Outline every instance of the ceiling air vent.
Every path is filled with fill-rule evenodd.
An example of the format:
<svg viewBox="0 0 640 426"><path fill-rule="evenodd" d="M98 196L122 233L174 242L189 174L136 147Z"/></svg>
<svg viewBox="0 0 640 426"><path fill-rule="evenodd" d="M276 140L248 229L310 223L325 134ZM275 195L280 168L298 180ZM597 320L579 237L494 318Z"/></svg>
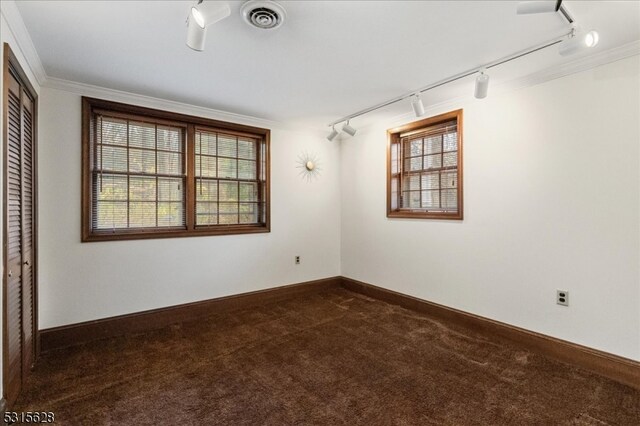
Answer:
<svg viewBox="0 0 640 426"><path fill-rule="evenodd" d="M242 15L245 21L252 26L261 29L275 29L282 25L285 19L286 15L285 9L279 4L273 1L250 0L242 5L241 10Z"/></svg>

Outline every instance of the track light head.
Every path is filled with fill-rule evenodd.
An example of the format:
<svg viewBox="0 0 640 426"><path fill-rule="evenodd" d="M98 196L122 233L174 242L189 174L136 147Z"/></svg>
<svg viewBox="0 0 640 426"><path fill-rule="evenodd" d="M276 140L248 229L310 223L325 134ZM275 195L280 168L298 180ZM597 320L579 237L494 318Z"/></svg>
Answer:
<svg viewBox="0 0 640 426"><path fill-rule="evenodd" d="M591 48L596 46L599 42L599 35L597 31L596 30L592 30L588 32L587 32L584 37L584 43L587 47Z"/></svg>
<svg viewBox="0 0 640 426"><path fill-rule="evenodd" d="M205 19L202 13L197 7L192 7L191 10L191 14L190 18L194 20L196 24L202 28L205 28Z"/></svg>
<svg viewBox="0 0 640 426"><path fill-rule="evenodd" d="M200 1L197 5L191 7L189 15L187 19L187 46L196 51L203 51L205 43L207 26L226 18L230 15L230 6L226 3L220 3L211 1L207 2Z"/></svg>
<svg viewBox="0 0 640 426"><path fill-rule="evenodd" d="M480 74L476 77L475 86L475 91L474 96L478 99L482 99L486 98L488 92L489 80L489 76L483 72L485 71L480 69Z"/></svg>
<svg viewBox="0 0 640 426"><path fill-rule="evenodd" d="M333 141L339 133L335 128L335 126L332 126L332 130L331 131L327 137L327 138L329 141Z"/></svg>
<svg viewBox="0 0 640 426"><path fill-rule="evenodd" d="M424 113L425 112L423 103L420 97L419 93L416 93L413 98L412 103L413 110L416 117L421 117Z"/></svg>
<svg viewBox="0 0 640 426"><path fill-rule="evenodd" d="M351 126L350 125L348 120L344 125L343 124L342 130L351 136L355 136L357 130Z"/></svg>
<svg viewBox="0 0 640 426"><path fill-rule="evenodd" d="M560 43L558 51L561 56L566 56L574 54L587 48L594 48L599 42L599 33L595 30L591 30L583 34L575 34L566 40Z"/></svg>
<svg viewBox="0 0 640 426"><path fill-rule="evenodd" d="M187 35L187 41L186 43L188 47L196 51L204 51L207 29L206 27L202 27L198 24L190 16L188 24Z"/></svg>
<svg viewBox="0 0 640 426"><path fill-rule="evenodd" d="M541 13L556 12L559 10L563 0L549 0L547 1L522 1L518 3L517 8L517 14L536 14Z"/></svg>

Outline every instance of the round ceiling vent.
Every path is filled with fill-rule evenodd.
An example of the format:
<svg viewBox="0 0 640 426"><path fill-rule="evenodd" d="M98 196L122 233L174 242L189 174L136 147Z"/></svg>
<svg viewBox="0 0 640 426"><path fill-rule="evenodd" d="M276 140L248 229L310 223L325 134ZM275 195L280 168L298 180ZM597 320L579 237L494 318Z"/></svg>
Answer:
<svg viewBox="0 0 640 426"><path fill-rule="evenodd" d="M282 25L285 19L286 15L285 9L279 4L273 1L250 0L242 5L241 12L244 19L250 25L260 29L275 29Z"/></svg>

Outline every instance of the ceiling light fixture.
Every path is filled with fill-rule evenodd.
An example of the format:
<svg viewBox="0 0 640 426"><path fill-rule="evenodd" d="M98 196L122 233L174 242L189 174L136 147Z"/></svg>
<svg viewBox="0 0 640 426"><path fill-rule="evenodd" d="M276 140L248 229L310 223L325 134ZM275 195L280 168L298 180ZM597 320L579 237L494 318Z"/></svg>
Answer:
<svg viewBox="0 0 640 426"><path fill-rule="evenodd" d="M476 78L475 83L475 88L474 95L476 99L482 99L486 98L488 92L489 80L489 76L484 73L485 69L481 69L480 72Z"/></svg>
<svg viewBox="0 0 640 426"><path fill-rule="evenodd" d="M562 0L554 0L550 1L522 1L517 4L517 14L534 14L555 12L559 12L566 21L571 24L575 21L564 6Z"/></svg>
<svg viewBox="0 0 640 426"><path fill-rule="evenodd" d="M350 125L348 120L344 125L343 124L342 130L351 136L355 136L357 130Z"/></svg>
<svg viewBox="0 0 640 426"><path fill-rule="evenodd" d="M413 97L412 106L417 117L420 110L416 99L422 93L474 75L480 72L476 77L474 96L480 99L487 97L489 78L485 71L555 45L560 45L560 54L564 55L572 53L577 49L584 47L593 47L598 44L599 36L596 31L592 30L580 37L575 37L575 26L573 18L563 5L561 0L554 2L522 2L518 7L518 13L560 12L566 21L573 25L571 31L546 42L512 54L486 64L479 69L477 67L460 73L408 93L346 116L332 122L328 126L333 128L337 124L345 122L344 130L353 136L356 132L349 124L349 120L388 106ZM548 3L554 3L552 9ZM524 3L532 3L525 6ZM346 131L351 129L353 133ZM538 4L534 7L533 3ZM542 5L537 3L546 3ZM572 44L576 43L577 47Z"/></svg>
<svg viewBox="0 0 640 426"><path fill-rule="evenodd" d="M593 30L589 31L585 34L581 34L574 30L568 37L568 38L559 45L558 53L562 56L566 56L571 55L586 49L595 47L599 42L599 35L597 31Z"/></svg>
<svg viewBox="0 0 640 426"><path fill-rule="evenodd" d="M211 1L205 3L203 0L199 0L196 5L191 7L189 15L187 19L187 46L196 51L203 51L205 44L207 31L207 27L229 16L231 11L228 4Z"/></svg>
<svg viewBox="0 0 640 426"><path fill-rule="evenodd" d="M332 125L332 130L327 137L327 138L329 141L333 141L338 134L339 133L335 128L335 124L333 127Z"/></svg>
<svg viewBox="0 0 640 426"><path fill-rule="evenodd" d="M561 8L562 0L554 1L522 1L518 3L517 8L517 14L536 14L541 13L556 12Z"/></svg>
<svg viewBox="0 0 640 426"><path fill-rule="evenodd" d="M416 117L421 117L424 113L425 111L424 106L419 94L417 92L414 96L412 103L413 110Z"/></svg>

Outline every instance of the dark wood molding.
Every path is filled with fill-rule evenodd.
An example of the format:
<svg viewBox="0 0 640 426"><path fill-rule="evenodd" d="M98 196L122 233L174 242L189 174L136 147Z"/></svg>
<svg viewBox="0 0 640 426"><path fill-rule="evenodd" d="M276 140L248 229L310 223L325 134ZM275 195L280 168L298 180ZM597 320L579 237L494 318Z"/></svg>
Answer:
<svg viewBox="0 0 640 426"><path fill-rule="evenodd" d="M332 277L307 282L152 310L41 330L40 335L42 351L48 351L100 339L135 333L142 333L162 328L172 324L200 319L212 314L224 312L286 300L341 286L348 290L425 314L474 331L502 339L545 356L585 369L640 390L640 362L618 356L476 315L417 298L345 277Z"/></svg>
<svg viewBox="0 0 640 426"><path fill-rule="evenodd" d="M44 352L59 348L85 343L94 340L119 336L134 333L141 333L165 327L172 324L200 319L212 314L246 308L284 300L341 286L341 277L332 277L246 293L173 306L146 311L46 329L40 331L41 350Z"/></svg>
<svg viewBox="0 0 640 426"><path fill-rule="evenodd" d="M81 220L81 242L87 242L205 236L269 233L271 229L270 218L270 129L261 128L211 119L87 97L82 97L82 123L81 127L82 157ZM184 133L185 178L186 182L184 204L186 219L185 225L174 228L156 228L105 230L96 230L91 227L92 213L91 133L92 117L98 112L122 118L153 123L161 123L181 128ZM261 167L264 167L264 178L265 192L259 200L265 210L264 222L247 224L196 226L195 221L196 202L195 197L195 132L198 128L254 138L257 142L257 152L263 145L266 154L264 164L256 158L258 187L260 184Z"/></svg>
<svg viewBox="0 0 640 426"><path fill-rule="evenodd" d="M7 406L7 402L5 398L1 398L0 401L0 414L2 417L2 419L0 419L0 423L1 425L5 425L6 423L4 420L4 413L9 410L9 407Z"/></svg>
<svg viewBox="0 0 640 426"><path fill-rule="evenodd" d="M464 216L463 177L463 110L460 109L420 120L398 127L387 130L387 198L387 218L413 219L463 220ZM414 210L406 209L392 209L391 195L392 191L391 185L392 175L391 153L392 145L400 142L400 134L413 131L445 122L453 120L454 118L457 123L457 134L458 138L457 151L457 189L458 211L454 213L426 211L418 209ZM401 181L403 173L401 168L399 175ZM401 163L404 160L400 158Z"/></svg>
<svg viewBox="0 0 640 426"><path fill-rule="evenodd" d="M342 286L347 289L377 299L413 310L422 312L450 323L465 327L477 332L503 338L517 345L546 356L574 366L582 368L635 388L640 389L640 362L601 351L490 319L396 292L352 279L343 277Z"/></svg>

